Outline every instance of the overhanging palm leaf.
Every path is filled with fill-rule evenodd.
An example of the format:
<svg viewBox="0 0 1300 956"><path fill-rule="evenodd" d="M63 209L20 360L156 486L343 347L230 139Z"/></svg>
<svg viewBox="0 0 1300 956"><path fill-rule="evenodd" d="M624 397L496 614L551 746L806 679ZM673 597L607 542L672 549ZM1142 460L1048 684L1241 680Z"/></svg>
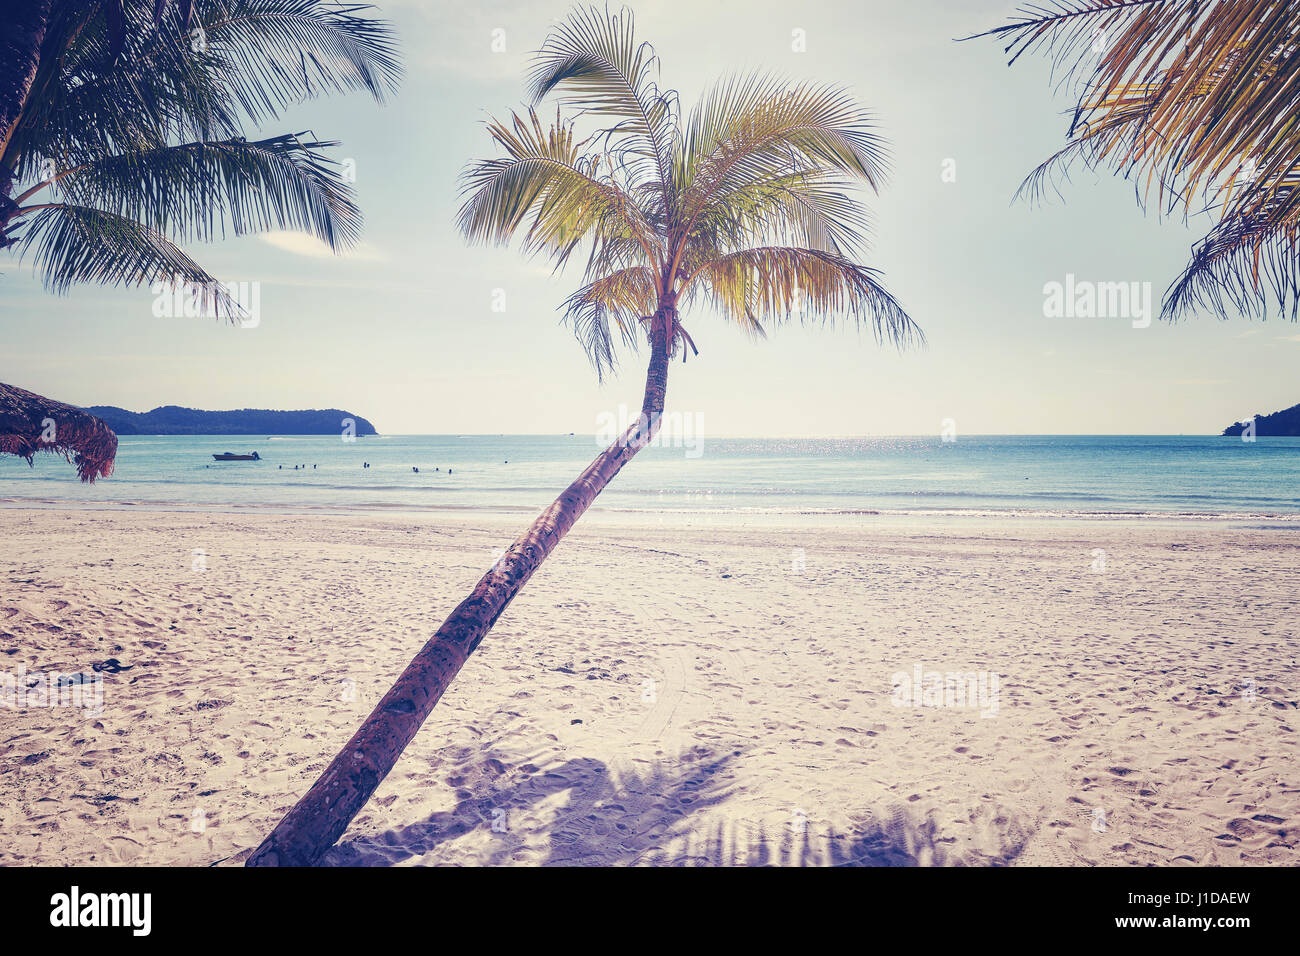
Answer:
<svg viewBox="0 0 1300 956"><path fill-rule="evenodd" d="M81 17L73 4L56 3L41 65L17 125L3 151L21 181L36 178L47 158L66 169L113 153L159 148L175 140L231 138L241 133L239 107L230 96L225 77L212 59L191 48L191 39L177 28L160 32L141 26L131 32L130 49L119 59L117 68L104 69L108 40Z"/></svg>
<svg viewBox="0 0 1300 956"><path fill-rule="evenodd" d="M26 187L0 211L0 243L17 246L19 257L40 242L32 261L49 288L62 291L73 281L134 282L175 278L211 279L177 248L177 242L277 228L308 232L337 251L356 244L362 221L348 180L325 150L336 145L303 133L248 140L241 127L321 92L363 90L381 100L401 72L388 25L359 14L367 8L315 0L202 0L163 7L141 0L123 2L124 32L119 38L102 7L55 0L39 65L19 121L7 134L0 167L14 170ZM87 231L99 224L109 231L101 250L89 250ZM115 251L125 257L117 268L106 258ZM137 220L138 230L122 224L123 218ZM151 265L166 271L146 274Z"/></svg>
<svg viewBox="0 0 1300 956"><path fill-rule="evenodd" d="M1007 39L1012 62L1028 50L1045 49L1082 84L1065 148L1031 175L1021 192L1037 195L1049 177L1077 159L1092 168L1106 166L1134 179L1141 199L1156 194L1163 213L1181 204L1185 215L1202 202L1218 223L1195 251L1186 271L1167 291L1162 314L1171 319L1199 306L1226 318L1230 309L1264 316L1270 292L1283 313L1300 317L1300 260L1295 239L1300 228L1300 193L1294 187L1300 171L1300 7L1271 0L1072 0L1026 10L1010 23L989 32ZM1090 53L1097 58L1089 71Z"/></svg>
<svg viewBox="0 0 1300 956"><path fill-rule="evenodd" d="M219 60L244 109L256 121L278 115L280 110L323 92L363 91L382 103L386 92L394 89L402 71L394 39L386 22L356 15L369 8L362 4L323 4L318 0L225 0L220 4L203 5L202 26L210 54Z"/></svg>
<svg viewBox="0 0 1300 956"><path fill-rule="evenodd" d="M186 239L210 240L221 236L227 221L235 235L275 228L311 232L336 249L354 244L360 236L361 215L352 198L352 188L336 174L336 163L321 151L336 144L303 140L298 133L257 141L233 140L190 143L147 151L109 156L46 179L17 198L21 203L51 188L66 194L71 202L129 216L154 230Z"/></svg>
<svg viewBox="0 0 1300 956"><path fill-rule="evenodd" d="M105 32L94 28L93 6L72 4L56 8L56 27L65 37L59 72L78 78L62 98L43 96L37 101L39 125L47 126L63 108L75 118L77 106L112 100L119 104L119 120L127 123L142 117L158 118L160 109L169 108L169 121L199 137L237 133L238 110L257 123L276 116L284 109L323 93L362 91L382 102L400 78L401 68L393 36L386 22L356 15L369 7L304 0L200 0L187 18L179 7L164 14L156 28L152 23L153 4L138 1L124 5L128 21L125 47L113 69L105 69L111 43ZM209 127L209 110L223 115L227 123Z"/></svg>
<svg viewBox="0 0 1300 956"><path fill-rule="evenodd" d="M1175 317L1201 308L1226 317L1228 306L1243 314L1266 314L1268 303L1264 290L1272 290L1292 321L1300 317L1300 271L1295 267L1300 254L1300 226L1292 216L1281 216L1266 209L1259 214L1227 216L1193 250L1192 260L1179 278L1172 283L1166 295L1166 312ZM1300 189L1300 175L1290 177L1290 190Z"/></svg>
<svg viewBox="0 0 1300 956"><path fill-rule="evenodd" d="M207 313L234 320L243 316L243 310L218 281L173 242L134 219L94 208L61 203L48 205L35 211L22 244L50 292L63 293L77 283L135 286L162 280L187 284L197 290Z"/></svg>

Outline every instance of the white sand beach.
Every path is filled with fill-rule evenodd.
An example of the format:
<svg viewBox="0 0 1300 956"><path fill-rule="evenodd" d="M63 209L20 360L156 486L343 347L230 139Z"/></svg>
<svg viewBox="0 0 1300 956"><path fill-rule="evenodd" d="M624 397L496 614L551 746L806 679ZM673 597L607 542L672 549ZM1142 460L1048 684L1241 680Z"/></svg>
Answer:
<svg viewBox="0 0 1300 956"><path fill-rule="evenodd" d="M330 865L457 864L1299 864L1300 536L1292 525L1237 520L938 518L903 521L868 515L791 526L625 524L593 514L580 523L505 614L327 861ZM32 706L0 712L0 864L239 864L308 787L411 657L529 517L257 514L1 509L0 672L86 673L103 679L103 712ZM983 674L985 696L964 706L896 706L895 673ZM91 670L112 657L122 671Z"/></svg>

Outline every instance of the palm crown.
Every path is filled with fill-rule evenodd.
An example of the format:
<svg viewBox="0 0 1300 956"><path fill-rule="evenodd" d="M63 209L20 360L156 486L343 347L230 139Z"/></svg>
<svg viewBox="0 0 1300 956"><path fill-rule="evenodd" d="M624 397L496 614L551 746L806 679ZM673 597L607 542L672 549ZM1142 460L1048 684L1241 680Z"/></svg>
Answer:
<svg viewBox="0 0 1300 956"><path fill-rule="evenodd" d="M381 100L401 74L394 44L386 23L357 15L362 7L332 5L319 0L206 0L171 4L130 0L84 3L54 1L48 18L40 63L18 121L0 146L1 191L0 242L28 256L48 287L59 293L74 283L136 284L168 277L212 291L217 309L233 314L239 307L179 243L274 228L306 231L339 250L358 240L361 220L348 179L324 150L333 144L303 132L250 141L244 129L321 92L363 90ZM32 184L18 193L10 183Z"/></svg>
<svg viewBox="0 0 1300 956"><path fill-rule="evenodd" d="M536 57L530 78L533 104L554 93L560 98L554 122L544 122L533 109L487 126L504 156L472 163L464 172L459 226L469 241L506 243L521 233L524 251L549 256L561 268L579 248L586 252L584 283L564 304L565 315L601 375L615 365L618 342L635 346L661 315L670 354L693 345L679 318L678 307L701 298L752 333L762 334L767 323L798 315L806 320L848 315L898 344L922 338L919 330L870 268L857 264L865 246L869 218L852 191L861 183L875 189L886 175L885 146L866 112L841 88L811 84L790 85L768 75L722 80L685 116L675 93L658 87L658 60L649 44L635 42L630 11L613 15L593 8L575 11L551 33ZM576 126L594 118L596 131L581 138Z"/></svg>

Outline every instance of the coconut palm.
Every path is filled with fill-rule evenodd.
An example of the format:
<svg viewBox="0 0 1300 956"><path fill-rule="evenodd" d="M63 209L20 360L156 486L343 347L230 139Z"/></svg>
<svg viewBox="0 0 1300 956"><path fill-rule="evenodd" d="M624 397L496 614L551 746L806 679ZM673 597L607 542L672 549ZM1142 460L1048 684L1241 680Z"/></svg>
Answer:
<svg viewBox="0 0 1300 956"><path fill-rule="evenodd" d="M325 150L336 145L301 132L250 140L247 128L275 118L286 108L323 92L361 90L381 101L397 80L401 69L387 24L359 14L366 8L309 0L101 0L40 0L13 10L0 51L0 245L31 265L49 290L59 293L80 282L118 286L183 282L208 314L238 319L240 303L182 247L184 242L275 228L308 231L339 251L356 242L362 222L347 175Z"/></svg>
<svg viewBox="0 0 1300 956"><path fill-rule="evenodd" d="M582 286L563 303L564 314L602 376L612 369L622 348L648 345L649 359L640 418L609 446L506 551L424 647L321 777L249 859L249 865L309 864L334 843L396 761L450 683L505 608L606 485L658 433L670 359L695 348L682 320L690 305L707 306L755 336L796 314L808 323L850 317L900 345L920 338L919 331L872 270L859 264L867 228L866 213L853 192L860 183L875 189L885 179L885 145L867 114L842 88L756 76L722 80L686 115L675 93L659 88L654 50L634 40L632 14L576 9L551 32L535 59L530 78L532 101L558 97L555 120L545 120L533 109L487 126L500 155L468 166L458 224L468 241L504 244L518 238L525 252L547 256L560 268L576 256L584 261Z"/></svg>
<svg viewBox="0 0 1300 956"><path fill-rule="evenodd" d="M1203 307L1226 319L1231 311L1266 316L1271 294L1279 310L1295 320L1300 314L1300 45L1300 7L1266 0L1057 0L1049 5L1026 8L1011 22L984 34L1004 38L1012 61L1028 51L1045 50L1075 83L1078 94L1065 146L1035 170L1020 189L1034 197L1068 177L1072 165L1110 169L1134 180L1140 199L1156 203L1161 213L1209 211L1217 221L1192 251L1191 261L1166 292L1162 314L1171 319Z"/></svg>

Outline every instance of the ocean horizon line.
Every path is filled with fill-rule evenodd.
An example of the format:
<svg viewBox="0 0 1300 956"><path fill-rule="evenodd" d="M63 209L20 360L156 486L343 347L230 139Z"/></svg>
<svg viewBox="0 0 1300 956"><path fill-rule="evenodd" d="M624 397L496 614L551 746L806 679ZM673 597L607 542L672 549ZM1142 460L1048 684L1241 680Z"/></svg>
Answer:
<svg viewBox="0 0 1300 956"><path fill-rule="evenodd" d="M962 439L983 438L1088 438L1111 439L1146 438L1226 438L1242 440L1238 437L1212 432L984 432L968 432L949 440L954 442ZM357 441L390 437L429 438L526 438L571 437L596 438L596 432L535 431L531 432L474 432L462 431L432 432L381 431L374 435L354 436ZM822 434L790 435L783 434L763 435L704 433L704 438L753 441L788 440L831 441L907 438L926 439L942 438L941 432L930 433L883 433L826 435ZM147 438L254 438L265 433L218 433L152 434L144 433L119 435L120 441ZM269 432L268 437L320 438L333 437L334 433L283 433ZM1278 436L1258 435L1255 440L1267 438L1300 438L1300 436Z"/></svg>

